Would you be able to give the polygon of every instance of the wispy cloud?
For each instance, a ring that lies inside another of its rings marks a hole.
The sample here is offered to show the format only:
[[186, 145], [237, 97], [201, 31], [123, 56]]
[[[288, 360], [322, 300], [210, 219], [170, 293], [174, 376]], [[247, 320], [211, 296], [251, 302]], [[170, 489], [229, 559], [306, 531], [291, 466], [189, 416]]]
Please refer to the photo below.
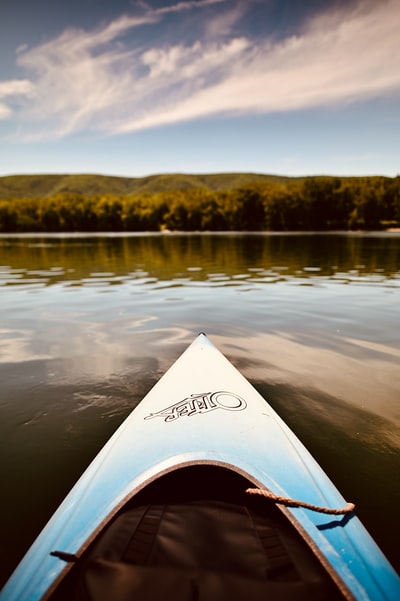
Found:
[[0, 119], [8, 119], [13, 115], [13, 111], [10, 106], [10, 100], [30, 96], [33, 91], [33, 84], [28, 80], [9, 80], [0, 82]]
[[[20, 95], [16, 113], [27, 138], [60, 137], [82, 130], [100, 131], [107, 134], [124, 133], [219, 114], [245, 114], [296, 110], [347, 103], [400, 91], [400, 37], [400, 13], [397, 0], [387, 0], [377, 3], [365, 3], [315, 16], [297, 35], [278, 42], [237, 34], [243, 12], [249, 9], [251, 3], [205, 0], [183, 2], [157, 9], [146, 8], [140, 16], [124, 15], [96, 31], [68, 30], [55, 39], [31, 49], [20, 49], [18, 64], [26, 70], [30, 80], [0, 83], [0, 118], [13, 117], [11, 97]], [[146, 26], [147, 39], [165, 18], [175, 20], [174, 39], [158, 44], [154, 35], [152, 44], [143, 45], [136, 33]], [[197, 39], [188, 43], [181, 35], [179, 15], [195, 12]], [[214, 19], [210, 19], [211, 5], [220, 5]]]
[[171, 13], [200, 8], [205, 8], [203, 7], [222, 3], [228, 0], [191, 0], [187, 1], [179, 2], [176, 4], [152, 10], [153, 14], [159, 14], [159, 15]]

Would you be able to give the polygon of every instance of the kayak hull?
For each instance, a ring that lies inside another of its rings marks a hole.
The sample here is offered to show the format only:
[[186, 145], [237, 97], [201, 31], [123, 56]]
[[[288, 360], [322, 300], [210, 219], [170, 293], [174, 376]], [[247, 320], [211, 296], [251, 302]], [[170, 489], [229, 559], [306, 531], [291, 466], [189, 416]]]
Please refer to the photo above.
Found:
[[[255, 487], [264, 488], [278, 495], [330, 508], [340, 508], [346, 504], [342, 496], [307, 450], [266, 401], [202, 333], [166, 373], [117, 430], [90, 465], [56, 512], [21, 562], [1, 593], [1, 601], [35, 601], [47, 598], [72, 565], [61, 557], [79, 559], [94, 538], [122, 507], [148, 485], [167, 473], [193, 465], [213, 465], [234, 471], [243, 476]], [[347, 599], [400, 599], [400, 579], [354, 513], [344, 516], [325, 515], [300, 507], [282, 508], [333, 577]]]

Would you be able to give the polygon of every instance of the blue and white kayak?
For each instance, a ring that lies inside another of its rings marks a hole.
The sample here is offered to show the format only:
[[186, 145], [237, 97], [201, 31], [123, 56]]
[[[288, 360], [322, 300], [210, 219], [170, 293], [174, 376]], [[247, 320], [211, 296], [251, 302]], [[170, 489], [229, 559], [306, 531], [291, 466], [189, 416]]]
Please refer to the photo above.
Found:
[[1, 601], [31, 601], [85, 598], [91, 601], [164, 598], [185, 599], [315, 599], [400, 600], [400, 579], [357, 517], [353, 506], [348, 505], [324, 472], [293, 433], [266, 401], [204, 335], [200, 334], [125, 420], [82, 475], [19, 564], [0, 594]]

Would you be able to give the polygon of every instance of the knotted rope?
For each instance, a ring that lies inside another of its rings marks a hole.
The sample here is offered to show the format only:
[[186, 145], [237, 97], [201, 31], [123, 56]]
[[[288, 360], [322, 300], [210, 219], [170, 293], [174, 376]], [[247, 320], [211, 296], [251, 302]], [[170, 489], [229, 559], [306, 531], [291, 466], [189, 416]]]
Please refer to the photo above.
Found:
[[353, 512], [355, 505], [352, 503], [347, 503], [346, 507], [338, 509], [318, 506], [305, 502], [277, 495], [265, 489], [253, 488], [247, 488], [246, 493], [253, 495], [259, 495], [270, 499], [279, 504], [291, 507], [301, 507], [318, 512], [333, 515], [340, 515]]

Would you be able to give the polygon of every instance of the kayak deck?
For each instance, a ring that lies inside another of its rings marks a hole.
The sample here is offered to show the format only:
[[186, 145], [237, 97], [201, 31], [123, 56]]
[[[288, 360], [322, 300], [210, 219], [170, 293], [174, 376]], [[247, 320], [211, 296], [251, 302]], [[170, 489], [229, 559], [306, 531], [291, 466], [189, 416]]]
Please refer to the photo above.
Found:
[[250, 599], [259, 600], [267, 598], [326, 601], [343, 599], [342, 595], [303, 539], [272, 501], [252, 496], [245, 491], [252, 484], [238, 473], [222, 467], [200, 464], [176, 470], [155, 480], [126, 505], [80, 559], [57, 591], [50, 597], [51, 601], [64, 601], [76, 597], [93, 601], [121, 601], [163, 598], [173, 598], [177, 601]]

